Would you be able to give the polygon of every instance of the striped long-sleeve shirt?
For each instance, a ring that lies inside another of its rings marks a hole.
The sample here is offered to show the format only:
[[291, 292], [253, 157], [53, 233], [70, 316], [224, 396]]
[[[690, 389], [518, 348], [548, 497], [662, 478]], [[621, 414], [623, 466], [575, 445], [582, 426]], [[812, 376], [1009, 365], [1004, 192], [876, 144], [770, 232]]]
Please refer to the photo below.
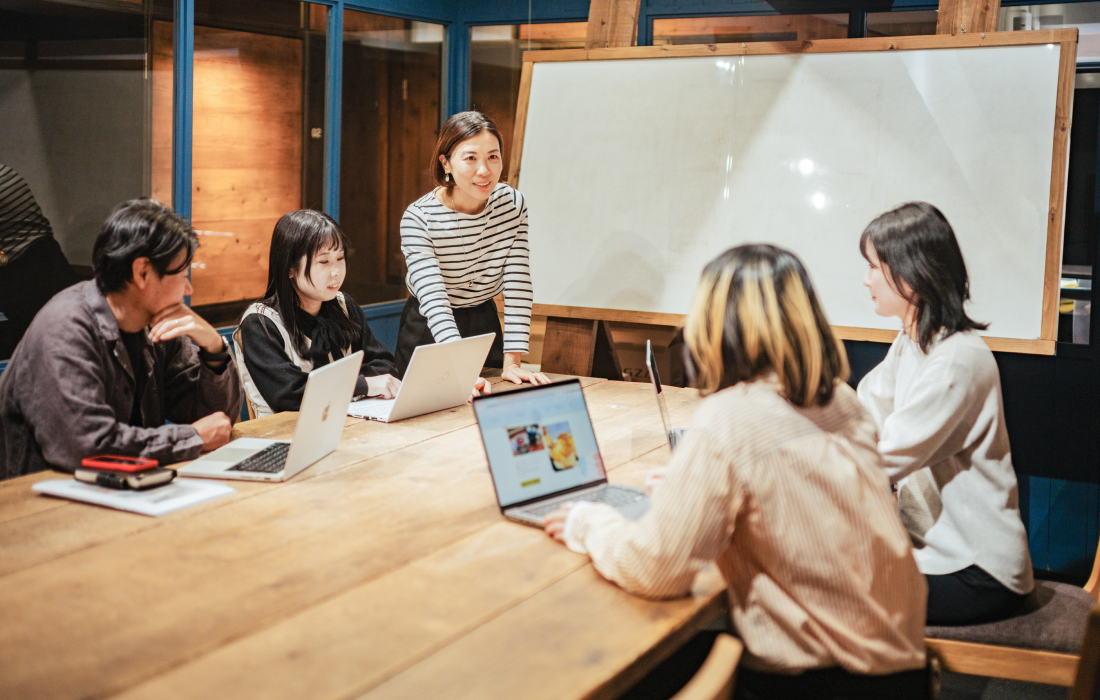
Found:
[[475, 307], [503, 292], [505, 300], [503, 351], [527, 353], [533, 296], [529, 265], [527, 211], [523, 195], [503, 183], [499, 183], [481, 213], [474, 215], [459, 213], [441, 204], [432, 191], [409, 206], [401, 220], [401, 245], [408, 269], [406, 284], [416, 298], [436, 342], [454, 341], [460, 337], [451, 309]]
[[26, 182], [18, 173], [8, 166], [0, 165], [0, 265], [13, 261], [35, 240], [53, 235], [50, 224], [43, 214]]
[[698, 570], [715, 560], [728, 585], [731, 620], [746, 649], [744, 664], [756, 670], [787, 673], [833, 666], [864, 674], [885, 674], [923, 667], [926, 582], [918, 570], [877, 451], [875, 427], [846, 383], [839, 385], [827, 406], [800, 409], [779, 396], [777, 384], [767, 380], [737, 384], [704, 400], [672, 458], [666, 479], [655, 488], [650, 509], [640, 521], [630, 522], [606, 505], [579, 503], [566, 521], [566, 542], [572, 548], [588, 552], [598, 572], [632, 592], [651, 597], [686, 595]]

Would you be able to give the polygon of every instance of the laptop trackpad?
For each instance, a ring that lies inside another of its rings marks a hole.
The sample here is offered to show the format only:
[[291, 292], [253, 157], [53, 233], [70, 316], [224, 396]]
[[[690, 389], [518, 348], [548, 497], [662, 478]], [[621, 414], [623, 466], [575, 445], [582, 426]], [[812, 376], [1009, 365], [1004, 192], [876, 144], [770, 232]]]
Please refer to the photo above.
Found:
[[645, 498], [627, 505], [618, 507], [624, 517], [630, 520], [638, 520], [648, 511], [650, 504], [650, 499]]

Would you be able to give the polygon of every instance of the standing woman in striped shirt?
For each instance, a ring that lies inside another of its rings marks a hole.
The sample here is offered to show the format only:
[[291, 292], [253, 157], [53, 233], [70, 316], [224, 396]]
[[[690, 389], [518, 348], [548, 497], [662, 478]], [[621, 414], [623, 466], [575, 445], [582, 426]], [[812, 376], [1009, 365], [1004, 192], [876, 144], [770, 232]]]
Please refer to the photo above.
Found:
[[[491, 332], [497, 334], [485, 365], [503, 369], [502, 378], [514, 382], [550, 383], [545, 375], [520, 368], [520, 357], [528, 351], [533, 296], [528, 261], [527, 209], [522, 195], [499, 180], [502, 167], [502, 141], [496, 125], [487, 116], [473, 110], [452, 115], [442, 127], [430, 171], [436, 188], [410, 205], [401, 220], [401, 243], [408, 270], [406, 282], [411, 294], [403, 311], [395, 357], [399, 376], [403, 377], [415, 347]], [[502, 330], [493, 298], [503, 291], [505, 299], [505, 322]]]
[[843, 347], [832, 333], [803, 265], [791, 252], [769, 245], [745, 245], [727, 251], [705, 267], [685, 329], [686, 359], [703, 396], [684, 439], [673, 453], [666, 476], [653, 490], [651, 508], [638, 522], [628, 521], [607, 504], [579, 503], [551, 514], [544, 523], [547, 533], [588, 556], [599, 573], [630, 591], [653, 599], [688, 595], [696, 573], [714, 561], [726, 581], [732, 626], [745, 647], [735, 686], [735, 698], [758, 699], [884, 698], [902, 700], [928, 697], [923, 636], [926, 588], [897, 513], [877, 449], [875, 426], [846, 382], [848, 366]]

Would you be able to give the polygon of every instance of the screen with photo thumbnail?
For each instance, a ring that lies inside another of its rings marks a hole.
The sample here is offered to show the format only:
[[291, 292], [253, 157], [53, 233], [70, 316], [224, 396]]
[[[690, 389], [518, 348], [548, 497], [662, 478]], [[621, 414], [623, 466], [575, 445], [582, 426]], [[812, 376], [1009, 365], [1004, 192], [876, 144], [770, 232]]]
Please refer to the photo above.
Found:
[[476, 411], [479, 425], [501, 506], [507, 506], [600, 480], [604, 477], [604, 470], [580, 385], [571, 382], [538, 389], [497, 395], [476, 401]]

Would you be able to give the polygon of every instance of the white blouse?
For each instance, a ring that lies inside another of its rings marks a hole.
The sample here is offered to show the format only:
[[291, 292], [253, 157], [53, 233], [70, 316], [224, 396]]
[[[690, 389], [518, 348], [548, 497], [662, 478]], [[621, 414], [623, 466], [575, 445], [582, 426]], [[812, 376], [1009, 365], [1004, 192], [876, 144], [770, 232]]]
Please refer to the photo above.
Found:
[[918, 566], [925, 575], [950, 574], [975, 564], [1015, 593], [1026, 594], [1033, 589], [1033, 575], [1025, 529], [1019, 512], [1019, 492], [1006, 429], [999, 373], [993, 354], [979, 335], [970, 330], [937, 340], [926, 355], [904, 331], [898, 334], [885, 360], [864, 377], [858, 387], [858, 397], [878, 426], [880, 447], [890, 479], [898, 486], [898, 509], [913, 542]]

